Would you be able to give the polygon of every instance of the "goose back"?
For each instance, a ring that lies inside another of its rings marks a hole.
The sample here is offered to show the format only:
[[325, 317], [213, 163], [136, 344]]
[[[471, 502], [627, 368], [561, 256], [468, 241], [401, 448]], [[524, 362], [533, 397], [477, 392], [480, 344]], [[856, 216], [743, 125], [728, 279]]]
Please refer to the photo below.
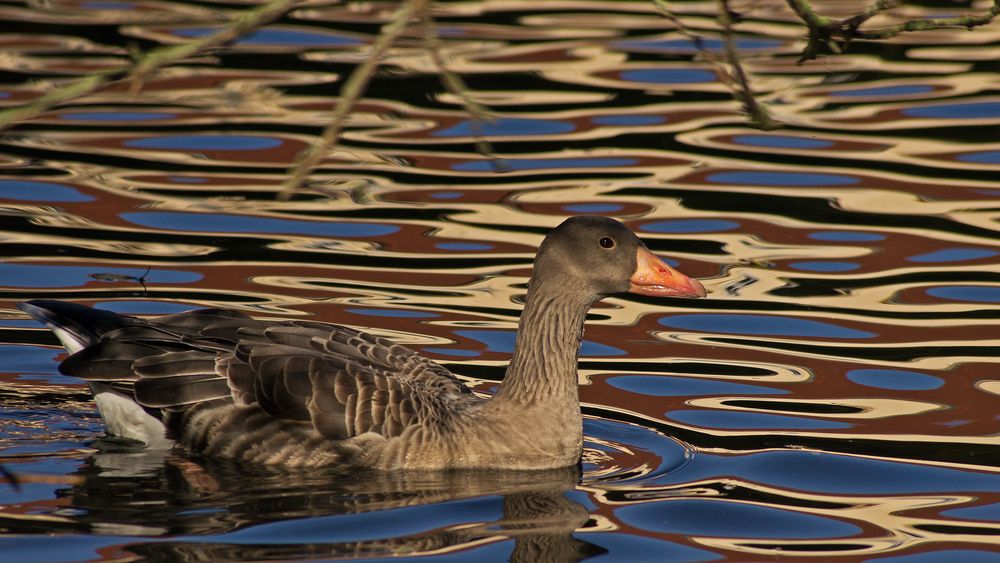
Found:
[[287, 465], [366, 465], [378, 459], [379, 443], [400, 435], [413, 426], [448, 426], [449, 413], [461, 413], [463, 404], [480, 401], [450, 371], [406, 347], [377, 336], [336, 325], [304, 321], [263, 321], [232, 310], [202, 309], [146, 321], [129, 318], [97, 335], [95, 341], [60, 364], [61, 373], [105, 385], [130, 397], [165, 424], [168, 436], [196, 453]]

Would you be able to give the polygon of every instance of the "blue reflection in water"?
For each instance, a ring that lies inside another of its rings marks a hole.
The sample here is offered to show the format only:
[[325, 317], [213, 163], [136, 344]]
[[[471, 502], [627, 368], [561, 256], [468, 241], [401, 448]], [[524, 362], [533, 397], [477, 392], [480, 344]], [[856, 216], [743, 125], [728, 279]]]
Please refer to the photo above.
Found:
[[122, 212], [121, 217], [129, 222], [146, 227], [195, 232], [270, 233], [313, 235], [337, 238], [352, 237], [374, 237], [392, 234], [401, 230], [398, 226], [388, 224], [328, 221], [303, 221], [288, 219], [223, 214], [176, 212], [151, 212]]
[[492, 249], [494, 246], [490, 244], [457, 242], [444, 242], [442, 243], [435, 244], [435, 248], [453, 251], [480, 251]]
[[464, 37], [469, 35], [469, 30], [465, 29], [465, 28], [444, 25], [435, 27], [435, 33], [441, 37]]
[[165, 315], [179, 313], [204, 308], [199, 306], [191, 304], [166, 302], [162, 301], [153, 301], [134, 300], [130, 301], [112, 301], [97, 303], [93, 305], [96, 308], [107, 310], [122, 314], [152, 314]]
[[[48, 373], [42, 374], [26, 374], [22, 373], [17, 376], [18, 381], [34, 382], [45, 385], [70, 385], [79, 384], [81, 380], [74, 377]], [[48, 424], [46, 428], [58, 427], [62, 425], [58, 424]], [[53, 362], [53, 366], [57, 365]]]
[[610, 385], [620, 389], [649, 396], [688, 396], [705, 395], [788, 394], [788, 390], [763, 386], [738, 383], [723, 380], [655, 375], [615, 375], [604, 380]]
[[817, 451], [777, 450], [737, 455], [720, 455], [702, 452], [676, 471], [658, 477], [657, 484], [683, 483], [737, 475], [744, 480], [785, 489], [793, 489], [823, 494], [902, 494], [907, 495], [944, 492], [951, 495], [962, 492], [989, 491], [1000, 491], [1000, 474], [897, 461], [891, 461]]
[[830, 92], [826, 95], [833, 97], [858, 97], [881, 96], [893, 96], [919, 94], [928, 93], [934, 91], [934, 87], [929, 85], [899, 85], [893, 86], [877, 87], [845, 90]]
[[76, 189], [65, 185], [50, 182], [8, 179], [0, 179], [0, 198], [27, 201], [66, 202], [66, 203], [94, 201], [95, 198], [80, 192]]
[[[693, 53], [703, 50], [720, 51], [726, 46], [722, 40], [713, 38], [700, 38], [697, 43], [688, 39], [642, 40], [619, 41], [612, 44], [613, 48], [625, 50], [663, 51], [666, 52]], [[778, 40], [759, 38], [737, 38], [735, 42], [737, 50], [754, 50], [769, 49], [781, 46], [783, 42]]]
[[[360, 45], [361, 41], [353, 37], [336, 35], [328, 32], [312, 31], [276, 27], [257, 30], [242, 36], [235, 42], [240, 45], [285, 45], [318, 47]], [[172, 30], [175, 35], [183, 37], [203, 37], [216, 32], [219, 28], [207, 27], [193, 27]]]
[[569, 122], [529, 118], [518, 118], [502, 117], [493, 122], [474, 122], [467, 120], [462, 121], [446, 129], [436, 130], [431, 135], [437, 137], [464, 137], [476, 135], [495, 136], [550, 135], [571, 133], [575, 130], [575, 125]]
[[208, 178], [195, 176], [170, 176], [166, 179], [171, 183], [184, 184], [197, 184], [206, 183], [209, 181]]
[[[638, 160], [634, 158], [610, 157], [600, 157], [594, 158], [581, 157], [575, 158], [525, 159], [505, 159], [500, 167], [510, 170], [532, 170], [556, 168], [585, 168], [608, 167], [621, 167], [637, 165]], [[476, 160], [458, 163], [452, 166], [453, 170], [459, 171], [482, 172], [491, 172], [497, 170], [498, 164], [489, 160]]]
[[946, 510], [940, 513], [942, 516], [973, 520], [1000, 522], [1000, 503], [994, 503], [985, 505], [957, 508]]
[[645, 83], [668, 84], [699, 83], [712, 82], [718, 79], [713, 71], [697, 69], [669, 68], [651, 68], [647, 69], [627, 70], [620, 73], [621, 80]]
[[766, 186], [844, 186], [857, 184], [861, 181], [857, 177], [838, 174], [814, 173], [747, 171], [733, 171], [709, 174], [706, 179], [710, 182], [720, 184], [740, 185], [744, 184]]
[[37, 328], [43, 325], [34, 319], [0, 319], [0, 327], [21, 328]]
[[882, 234], [858, 231], [821, 231], [811, 233], [807, 236], [812, 239], [824, 241], [847, 242], [872, 242], [884, 240], [886, 237]]
[[583, 203], [579, 204], [569, 204], [562, 207], [565, 211], [576, 213], [613, 213], [621, 210], [625, 207], [619, 204], [603, 203]]
[[667, 220], [649, 223], [640, 226], [639, 230], [647, 232], [664, 233], [698, 233], [728, 231], [739, 227], [740, 223], [730, 220], [708, 219], [678, 219], [676, 220]]
[[614, 444], [619, 444], [631, 451], [640, 450], [652, 454], [660, 460], [659, 465], [651, 469], [653, 474], [663, 474], [683, 465], [688, 460], [688, 450], [679, 442], [647, 427], [612, 420], [596, 418], [585, 418], [583, 422], [584, 439], [591, 438]]
[[968, 152], [964, 154], [960, 154], [956, 158], [963, 162], [973, 162], [977, 164], [1000, 164], [1000, 151], [984, 151], [980, 152]]
[[854, 270], [860, 268], [860, 264], [855, 262], [837, 261], [800, 261], [790, 263], [789, 266], [795, 269], [806, 271], [825, 272], [841, 272]]
[[956, 247], [937, 250], [923, 254], [908, 257], [907, 260], [915, 262], [925, 262], [929, 263], [940, 262], [952, 262], [974, 260], [996, 256], [998, 252], [987, 248], [969, 247]]
[[680, 314], [663, 317], [658, 321], [660, 325], [678, 329], [751, 335], [836, 338], [850, 339], [871, 338], [878, 335], [871, 332], [848, 328], [824, 322], [806, 319], [777, 316], [746, 314]]
[[718, 410], [678, 410], [665, 412], [665, 416], [669, 419], [695, 426], [706, 428], [742, 430], [753, 429], [779, 430], [783, 429], [796, 430], [822, 430], [847, 429], [853, 427], [849, 423], [811, 418], [766, 413]]
[[[501, 353], [513, 353], [516, 332], [507, 330], [458, 330], [454, 333], [459, 336], [480, 342], [486, 345], [489, 351]], [[625, 351], [618, 348], [587, 340], [582, 340], [580, 351], [580, 356], [617, 356], [624, 355]]]
[[912, 117], [943, 119], [972, 119], [995, 118], [1000, 117], [1000, 102], [977, 102], [973, 103], [960, 103], [943, 105], [905, 108], [901, 110], [904, 115]]
[[833, 145], [833, 142], [820, 139], [813, 139], [795, 136], [783, 135], [737, 135], [732, 138], [734, 143], [745, 145], [775, 148], [785, 148], [814, 149], [827, 148]]
[[148, 112], [97, 111], [93, 112], [77, 112], [60, 114], [58, 119], [65, 120], [96, 121], [146, 121], [170, 119], [175, 118], [177, 114], [162, 112]]
[[179, 270], [165, 270], [155, 269], [148, 271], [143, 268], [126, 268], [97, 265], [93, 266], [74, 266], [0, 263], [0, 285], [11, 287], [75, 287], [96, 281], [91, 275], [103, 273], [118, 275], [124, 277], [119, 281], [130, 281], [125, 278], [139, 278], [145, 276], [145, 283], [191, 283], [201, 280], [203, 276], [199, 273]]
[[89, 1], [78, 4], [81, 8], [93, 10], [131, 10], [135, 9], [135, 5], [127, 2], [103, 1]]
[[911, 371], [894, 369], [856, 369], [847, 372], [847, 378], [853, 382], [862, 385], [876, 388], [896, 390], [932, 390], [941, 387], [944, 383], [943, 379], [923, 373]]
[[273, 149], [283, 144], [281, 139], [270, 137], [246, 135], [218, 135], [194, 134], [192, 135], [169, 135], [149, 137], [128, 140], [123, 143], [126, 147], [146, 149], [187, 151], [204, 150], [237, 151], [249, 151]]
[[951, 563], [955, 562], [968, 563], [997, 563], [999, 554], [995, 551], [990, 552], [982, 550], [958, 549], [942, 549], [938, 550], [892, 556], [873, 558], [864, 561], [869, 562], [902, 563]]
[[862, 529], [851, 523], [800, 512], [725, 500], [692, 499], [685, 498], [653, 502], [646, 502], [615, 508], [615, 516], [623, 522], [641, 529], [662, 533], [714, 537], [795, 539], [848, 537], [861, 533]]
[[[59, 553], [52, 553], [58, 543], [51, 540], [59, 539], [60, 535], [44, 536], [44, 547], [39, 545], [39, 536], [33, 534], [13, 535], [0, 537], [0, 553], [5, 563], [24, 562], [38, 563], [59, 562], [100, 561], [101, 557], [96, 556], [91, 559], [82, 559], [79, 551], [72, 554], [67, 552]], [[50, 484], [22, 483], [16, 491], [5, 482], [0, 489], [0, 504], [8, 506], [34, 499], [57, 499], [67, 488], [67, 484]], [[4, 449], [4, 455], [8, 456], [43, 453], [38, 451], [11, 451], [28, 449], [15, 447]], [[80, 448], [80, 444], [60, 440], [54, 441], [67, 451]], [[9, 467], [12, 471], [28, 473], [25, 465], [34, 466], [35, 464], [19, 464]], [[34, 473], [39, 474], [48, 473], [54, 475], [60, 474], [57, 470], [47, 471], [48, 467], [35, 468]], [[103, 544], [121, 543], [124, 538], [118, 537], [115, 541], [105, 540]], [[59, 452], [59, 449], [53, 449], [48, 452]], [[74, 473], [71, 467], [66, 473]], [[0, 412], [0, 421], [4, 416]]]
[[[54, 358], [62, 351], [52, 348], [45, 348], [33, 346], [9, 345], [0, 345], [0, 358], [5, 372], [14, 373], [21, 372], [43, 374], [56, 373]], [[42, 326], [37, 321], [33, 321], [33, 327]]]
[[981, 152], [973, 152], [961, 154], [956, 157], [959, 161], [975, 163], [990, 164], [1000, 164], [1000, 151], [983, 151]]
[[947, 286], [933, 287], [926, 290], [927, 294], [938, 298], [959, 301], [979, 302], [992, 303], [1000, 303], [1000, 286], [966, 286]]
[[461, 197], [464, 195], [463, 192], [455, 191], [447, 191], [443, 192], [437, 192], [430, 194], [430, 197], [434, 199], [456, 199]]
[[716, 561], [724, 558], [721, 555], [689, 546], [664, 540], [647, 537], [640, 535], [621, 532], [575, 532], [572, 537], [608, 550], [608, 554], [599, 555], [586, 559], [597, 563], [602, 561], [637, 562], [649, 561], [652, 556], [658, 561], [676, 563], [690, 563], [706, 561]]
[[371, 316], [393, 318], [430, 318], [439, 317], [440, 315], [432, 312], [401, 309], [379, 308], [349, 308], [345, 311], [355, 314], [366, 316]]
[[654, 125], [663, 123], [667, 120], [664, 116], [645, 115], [610, 115], [596, 116], [591, 118], [591, 122], [598, 125], [623, 126], [631, 126]]

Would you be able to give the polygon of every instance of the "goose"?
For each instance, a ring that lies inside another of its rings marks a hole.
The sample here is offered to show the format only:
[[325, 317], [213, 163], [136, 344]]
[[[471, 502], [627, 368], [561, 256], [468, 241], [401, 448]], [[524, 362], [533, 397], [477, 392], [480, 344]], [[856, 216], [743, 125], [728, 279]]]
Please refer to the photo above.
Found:
[[390, 471], [463, 469], [542, 470], [577, 465], [582, 452], [582, 418], [578, 394], [577, 358], [587, 312], [592, 304], [606, 296], [628, 292], [655, 297], [704, 297], [704, 286], [661, 261], [625, 224], [607, 217], [582, 215], [567, 219], [548, 233], [537, 251], [513, 352], [500, 389], [490, 398], [479, 397], [445, 367], [397, 343], [349, 327], [302, 320], [258, 320], [236, 310], [202, 309], [151, 319], [135, 318], [64, 301], [36, 300], [19, 303], [19, 308], [51, 329], [71, 355], [59, 365], [59, 372], [88, 381], [108, 434], [137, 441], [152, 449], [176, 448], [187, 453], [240, 463], [293, 468], [332, 466]]

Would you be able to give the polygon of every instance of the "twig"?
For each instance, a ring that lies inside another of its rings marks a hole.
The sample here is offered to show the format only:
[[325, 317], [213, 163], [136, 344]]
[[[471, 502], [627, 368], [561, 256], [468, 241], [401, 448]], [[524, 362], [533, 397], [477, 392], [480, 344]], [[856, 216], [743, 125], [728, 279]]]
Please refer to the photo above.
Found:
[[278, 195], [279, 200], [287, 200], [300, 187], [306, 177], [333, 148], [350, 112], [359, 100], [371, 79], [382, 57], [393, 43], [402, 33], [412, 18], [421, 11], [428, 9], [429, 0], [405, 0], [387, 24], [383, 26], [372, 47], [372, 51], [367, 59], [355, 68], [343, 86], [330, 123], [325, 129], [319, 141], [300, 152], [291, 168], [289, 178], [284, 185]]
[[239, 13], [225, 26], [216, 32], [204, 37], [176, 45], [160, 47], [151, 51], [133, 66], [128, 77], [133, 80], [141, 80], [162, 67], [172, 63], [206, 51], [214, 47], [230, 43], [249, 32], [271, 23], [286, 14], [298, 0], [272, 0], [261, 6]]
[[877, 0], [857, 15], [847, 19], [846, 21], [855, 29], [861, 25], [869, 19], [882, 12], [894, 8], [897, 4], [896, 0]]
[[272, 0], [265, 4], [239, 13], [227, 24], [215, 33], [177, 45], [158, 47], [143, 55], [132, 64], [95, 73], [71, 81], [28, 103], [0, 111], [0, 129], [21, 121], [33, 118], [65, 102], [88, 95], [113, 82], [123, 78], [131, 79], [136, 87], [146, 78], [163, 67], [208, 50], [231, 42], [243, 35], [282, 17], [298, 0]]
[[[857, 39], [877, 40], [891, 38], [906, 32], [962, 27], [970, 30], [975, 27], [985, 25], [993, 21], [1000, 13], [1000, 0], [996, 0], [988, 11], [981, 15], [966, 15], [948, 18], [912, 20], [874, 30], [860, 30], [861, 26], [875, 15], [895, 7], [895, 0], [876, 0], [862, 12], [854, 16], [840, 20], [817, 14], [807, 0], [785, 0], [793, 12], [807, 25], [809, 32], [807, 44], [799, 59], [799, 63], [816, 58], [825, 45], [830, 51], [839, 52], [852, 40]], [[840, 40], [841, 46], [837, 46], [836, 40]]]
[[672, 22], [680, 33], [691, 42], [705, 61], [712, 65], [725, 85], [735, 92], [736, 87], [732, 81], [729, 73], [724, 66], [722, 58], [718, 56], [706, 47], [703, 40], [700, 36], [689, 30], [680, 18], [674, 14], [668, 5], [665, 0], [654, 0], [654, 3], [660, 11], [661, 15]]
[[654, 3], [660, 11], [661, 15], [668, 19], [676, 26], [677, 30], [695, 45], [695, 46], [709, 62], [715, 64], [719, 63], [719, 58], [705, 47], [701, 37], [690, 31], [678, 16], [675, 15], [665, 0], [654, 0]]
[[720, 12], [719, 20], [723, 27], [723, 40], [726, 58], [732, 71], [731, 72], [739, 87], [735, 93], [753, 122], [762, 129], [769, 130], [777, 128], [781, 126], [773, 120], [766, 108], [757, 102], [755, 93], [750, 83], [747, 73], [741, 63], [732, 29], [733, 22], [728, 0], [719, 0]]
[[436, 32], [430, 10], [425, 10], [421, 15], [421, 19], [424, 30], [424, 45], [433, 63], [438, 69], [441, 74], [442, 83], [448, 91], [459, 99], [467, 113], [471, 116], [471, 127], [474, 134], [477, 150], [481, 155], [490, 159], [495, 163], [499, 162], [491, 144], [482, 134], [480, 124], [484, 122], [495, 122], [496, 116], [485, 106], [474, 100], [469, 94], [469, 89], [462, 78], [448, 67], [441, 53], [442, 44]]
[[991, 23], [1000, 13], [1000, 0], [995, 0], [993, 6], [984, 14], [978, 16], [969, 14], [957, 17], [907, 21], [890, 27], [869, 31], [858, 30], [856, 34], [860, 39], [887, 39], [906, 32], [921, 31], [958, 27], [970, 30], [976, 27]]
[[88, 75], [58, 87], [52, 91], [28, 103], [6, 109], [0, 111], [0, 130], [12, 124], [33, 118], [64, 102], [88, 95], [112, 81], [123, 77], [127, 70], [123, 68]]
[[[701, 37], [690, 31], [672, 11], [665, 0], [654, 0], [662, 15], [671, 21], [680, 33], [693, 43], [706, 61], [714, 67], [723, 83], [731, 90], [733, 97], [740, 101], [754, 125], [762, 129], [769, 130], [779, 128], [780, 124], [773, 120], [766, 108], [758, 103], [747, 72], [743, 68], [732, 32], [733, 21], [727, 0], [719, 0], [721, 12], [719, 20], [723, 27], [724, 58], [718, 56], [706, 47]], [[727, 69], [725, 62], [732, 70]]]

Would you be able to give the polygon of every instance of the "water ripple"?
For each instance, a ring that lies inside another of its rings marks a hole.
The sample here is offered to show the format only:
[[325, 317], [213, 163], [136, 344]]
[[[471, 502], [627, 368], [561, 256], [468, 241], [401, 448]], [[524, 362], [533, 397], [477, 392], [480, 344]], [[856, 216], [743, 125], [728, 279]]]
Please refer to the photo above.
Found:
[[[845, 53], [799, 63], [803, 29], [789, 10], [763, 4], [742, 9], [735, 38], [758, 98], [785, 127], [771, 132], [751, 128], [710, 56], [723, 50], [712, 2], [673, 7], [700, 43], [679, 34], [651, 3], [441, 3], [435, 7], [442, 57], [497, 119], [479, 122], [438, 79], [439, 70], [412, 33], [386, 53], [366, 97], [352, 110], [339, 142], [293, 199], [275, 200], [290, 164], [330, 119], [344, 82], [394, 8], [377, 3], [312, 4], [203, 57], [181, 63], [145, 79], [139, 96], [126, 80], [6, 131], [0, 158], [0, 334], [0, 463], [27, 478], [21, 489], [0, 488], [4, 554], [9, 558], [206, 560], [323, 559], [358, 556], [552, 560], [609, 559], [760, 560], [797, 556], [898, 561], [995, 559], [998, 514], [998, 321], [1000, 314], [998, 164], [995, 30], [946, 29], [845, 46]], [[67, 299], [140, 316], [227, 305], [258, 316], [343, 322], [403, 342], [446, 364], [478, 392], [491, 393], [503, 377], [535, 250], [548, 229], [581, 212], [618, 216], [671, 265], [703, 281], [711, 294], [702, 300], [615, 296], [592, 308], [580, 352], [585, 439], [583, 474], [512, 476], [272, 476], [146, 452], [106, 440], [82, 382], [58, 374], [56, 340], [13, 307], [24, 298]], [[134, 46], [172, 45], [213, 32], [230, 9], [149, 1], [57, 0], [0, 6], [0, 107], [36, 100], [59, 81], [126, 64]], [[883, 16], [918, 19], [951, 15], [954, 9], [912, 4]], [[847, 17], [851, 7], [830, 5], [823, 15]]]

